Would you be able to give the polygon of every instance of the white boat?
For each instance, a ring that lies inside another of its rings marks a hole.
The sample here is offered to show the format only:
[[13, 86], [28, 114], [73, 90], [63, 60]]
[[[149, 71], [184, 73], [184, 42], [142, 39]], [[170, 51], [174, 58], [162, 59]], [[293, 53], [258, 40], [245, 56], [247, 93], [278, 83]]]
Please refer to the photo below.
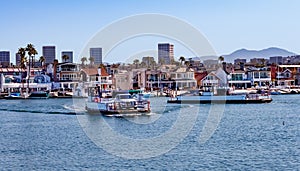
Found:
[[133, 98], [133, 96], [129, 94], [118, 94], [113, 98], [104, 98], [102, 97], [102, 93], [97, 93], [97, 89], [96, 91], [95, 88], [91, 88], [90, 90], [89, 88], [89, 94], [88, 99], [86, 103], [86, 110], [90, 113], [99, 113], [105, 115], [118, 115], [122, 114], [127, 115], [132, 115], [144, 113], [149, 113], [151, 109], [150, 108], [150, 101], [146, 99], [141, 96], [137, 96], [136, 98]]

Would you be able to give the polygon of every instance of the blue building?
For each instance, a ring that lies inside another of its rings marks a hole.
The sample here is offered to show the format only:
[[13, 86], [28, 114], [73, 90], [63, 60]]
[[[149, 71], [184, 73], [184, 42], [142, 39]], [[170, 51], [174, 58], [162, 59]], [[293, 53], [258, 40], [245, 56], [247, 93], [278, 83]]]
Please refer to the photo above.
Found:
[[94, 63], [97, 64], [101, 64], [102, 62], [102, 48], [90, 48], [90, 57], [93, 57], [95, 59]]
[[10, 64], [10, 52], [8, 51], [0, 51], [0, 65], [3, 67], [8, 67]]

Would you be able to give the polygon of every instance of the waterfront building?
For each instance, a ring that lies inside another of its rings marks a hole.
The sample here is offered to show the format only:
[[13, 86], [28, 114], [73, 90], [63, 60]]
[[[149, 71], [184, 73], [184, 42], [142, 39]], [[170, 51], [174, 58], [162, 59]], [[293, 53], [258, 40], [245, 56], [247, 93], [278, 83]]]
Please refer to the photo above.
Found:
[[300, 85], [299, 78], [300, 80], [300, 65], [279, 65], [275, 68], [277, 68], [275, 75], [276, 75], [275, 82], [276, 80], [276, 85], [283, 86], [289, 86]]
[[[98, 73], [98, 68], [84, 68], [80, 70], [80, 80], [84, 82], [94, 82], [96, 81], [96, 77]], [[112, 83], [112, 79], [111, 75], [109, 75], [104, 67], [102, 68], [101, 69], [101, 77], [100, 75], [101, 81], [101, 87], [104, 89], [112, 89], [113, 87]], [[100, 85], [100, 80], [99, 83]]]
[[55, 46], [43, 46], [42, 49], [42, 53], [45, 58], [45, 63], [46, 65], [52, 63], [53, 63], [56, 58], [56, 53]]
[[268, 86], [270, 85], [272, 81], [271, 76], [271, 68], [269, 67], [265, 67], [261, 68], [251, 67], [252, 68], [247, 68], [247, 78], [250, 78], [251, 82], [251, 85], [256, 86], [260, 86], [258, 87], [264, 86]]
[[194, 70], [189, 68], [178, 68], [178, 69], [170, 73], [170, 79], [164, 78], [168, 80], [174, 80], [174, 83], [176, 88], [181, 90], [186, 89], [195, 89], [197, 86], [197, 82], [195, 78]]
[[94, 60], [94, 64], [102, 64], [102, 48], [96, 47], [98, 48], [90, 48], [90, 57], [93, 57], [95, 61]]
[[9, 67], [10, 65], [10, 52], [8, 51], [0, 51], [0, 65], [3, 67]]
[[213, 72], [208, 73], [208, 75], [204, 77], [201, 81], [201, 86], [205, 86], [220, 87], [227, 87], [228, 83], [227, 78], [227, 73], [222, 69], [224, 68], [219, 68], [215, 71], [211, 71]]
[[146, 73], [147, 69], [143, 68], [139, 68], [141, 69], [133, 69], [130, 73], [132, 80], [132, 87], [130, 88], [136, 89], [145, 88], [146, 84]]
[[235, 70], [235, 71], [230, 73], [228, 77], [228, 82], [230, 87], [234, 87], [238, 89], [247, 88], [251, 88], [252, 86], [250, 77], [249, 79], [247, 73], [243, 70]]
[[158, 46], [158, 63], [161, 64], [172, 64], [172, 63], [174, 60], [174, 45], [169, 43], [159, 43]]
[[59, 82], [78, 82], [80, 79], [80, 66], [78, 64], [70, 63], [60, 63], [56, 65], [56, 77]]
[[114, 76], [114, 81], [115, 79], [114, 83], [115, 83], [114, 87], [118, 90], [128, 90], [132, 88], [132, 84], [131, 79], [132, 81], [130, 74], [131, 73], [126, 70], [119, 70]]
[[[73, 51], [62, 51], [61, 54], [61, 58], [62, 62], [73, 63]], [[66, 59], [63, 59], [64, 54], [65, 56], [66, 54], [69, 58], [65, 60]]]

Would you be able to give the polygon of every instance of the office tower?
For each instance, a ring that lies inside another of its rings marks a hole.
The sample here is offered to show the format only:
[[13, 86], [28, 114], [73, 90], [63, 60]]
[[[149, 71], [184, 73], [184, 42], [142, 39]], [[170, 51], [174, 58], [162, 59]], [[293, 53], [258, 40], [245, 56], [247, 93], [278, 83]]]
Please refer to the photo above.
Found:
[[174, 45], [169, 43], [159, 43], [158, 46], [158, 63], [163, 64], [171, 64], [174, 59]]
[[95, 59], [94, 63], [97, 64], [101, 64], [102, 62], [102, 48], [90, 48], [90, 57], [93, 57]]
[[[73, 62], [73, 51], [62, 51], [61, 53], [61, 57], [62, 59], [61, 58], [62, 62], [74, 63]], [[64, 55], [66, 55], [70, 58], [66, 60], [63, 59], [63, 57]]]
[[10, 52], [8, 51], [0, 51], [0, 65], [1, 63], [2, 67], [6, 67], [10, 66]]
[[20, 66], [21, 61], [21, 57], [20, 54], [16, 53], [16, 59], [15, 57], [16, 61], [16, 66]]
[[42, 47], [43, 55], [45, 58], [45, 64], [54, 63], [52, 62], [56, 59], [56, 55], [55, 46], [44, 46]]

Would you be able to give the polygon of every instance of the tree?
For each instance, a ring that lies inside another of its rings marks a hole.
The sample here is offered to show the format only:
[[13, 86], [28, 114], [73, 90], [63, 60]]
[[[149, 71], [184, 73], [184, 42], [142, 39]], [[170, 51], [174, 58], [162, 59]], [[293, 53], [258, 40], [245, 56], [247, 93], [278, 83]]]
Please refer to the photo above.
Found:
[[40, 56], [39, 61], [41, 64], [41, 66], [44, 66], [45, 58], [44, 56]]
[[85, 65], [85, 63], [87, 60], [87, 58], [86, 57], [82, 57], [81, 59], [82, 65]]
[[153, 59], [150, 64], [152, 69], [154, 69], [156, 67], [156, 63]]
[[185, 61], [186, 68], [187, 67], [191, 66], [190, 65], [190, 61]]
[[134, 65], [135, 63], [136, 69], [138, 68], [139, 60], [140, 59], [135, 59], [133, 62]]
[[146, 63], [145, 62], [141, 62], [141, 67], [144, 68], [146, 67]]
[[69, 57], [68, 55], [63, 55], [62, 58], [64, 62], [68, 62], [66, 61], [70, 58]]
[[181, 66], [185, 60], [185, 57], [181, 56], [179, 59], [179, 61], [181, 62]]
[[165, 61], [162, 57], [160, 60], [159, 58], [159, 63], [160, 65], [164, 65], [165, 63]]
[[25, 57], [26, 53], [25, 49], [23, 48], [19, 48], [18, 50], [18, 54], [19, 54], [21, 58], [19, 62], [20, 62], [20, 67], [23, 69], [27, 68], [26, 67], [27, 58]]
[[224, 57], [222, 56], [221, 55], [218, 59], [221, 64], [224, 60]]
[[95, 58], [94, 57], [90, 57], [88, 60], [90, 61], [90, 65], [93, 65], [95, 61]]
[[[34, 66], [34, 62], [35, 58], [34, 60], [35, 55], [39, 54], [38, 53], [33, 44], [27, 44], [27, 47], [24, 49], [26, 50], [28, 55], [29, 55], [29, 58], [32, 57], [31, 66], [33, 67]], [[30, 62], [30, 59], [29, 60]]]

